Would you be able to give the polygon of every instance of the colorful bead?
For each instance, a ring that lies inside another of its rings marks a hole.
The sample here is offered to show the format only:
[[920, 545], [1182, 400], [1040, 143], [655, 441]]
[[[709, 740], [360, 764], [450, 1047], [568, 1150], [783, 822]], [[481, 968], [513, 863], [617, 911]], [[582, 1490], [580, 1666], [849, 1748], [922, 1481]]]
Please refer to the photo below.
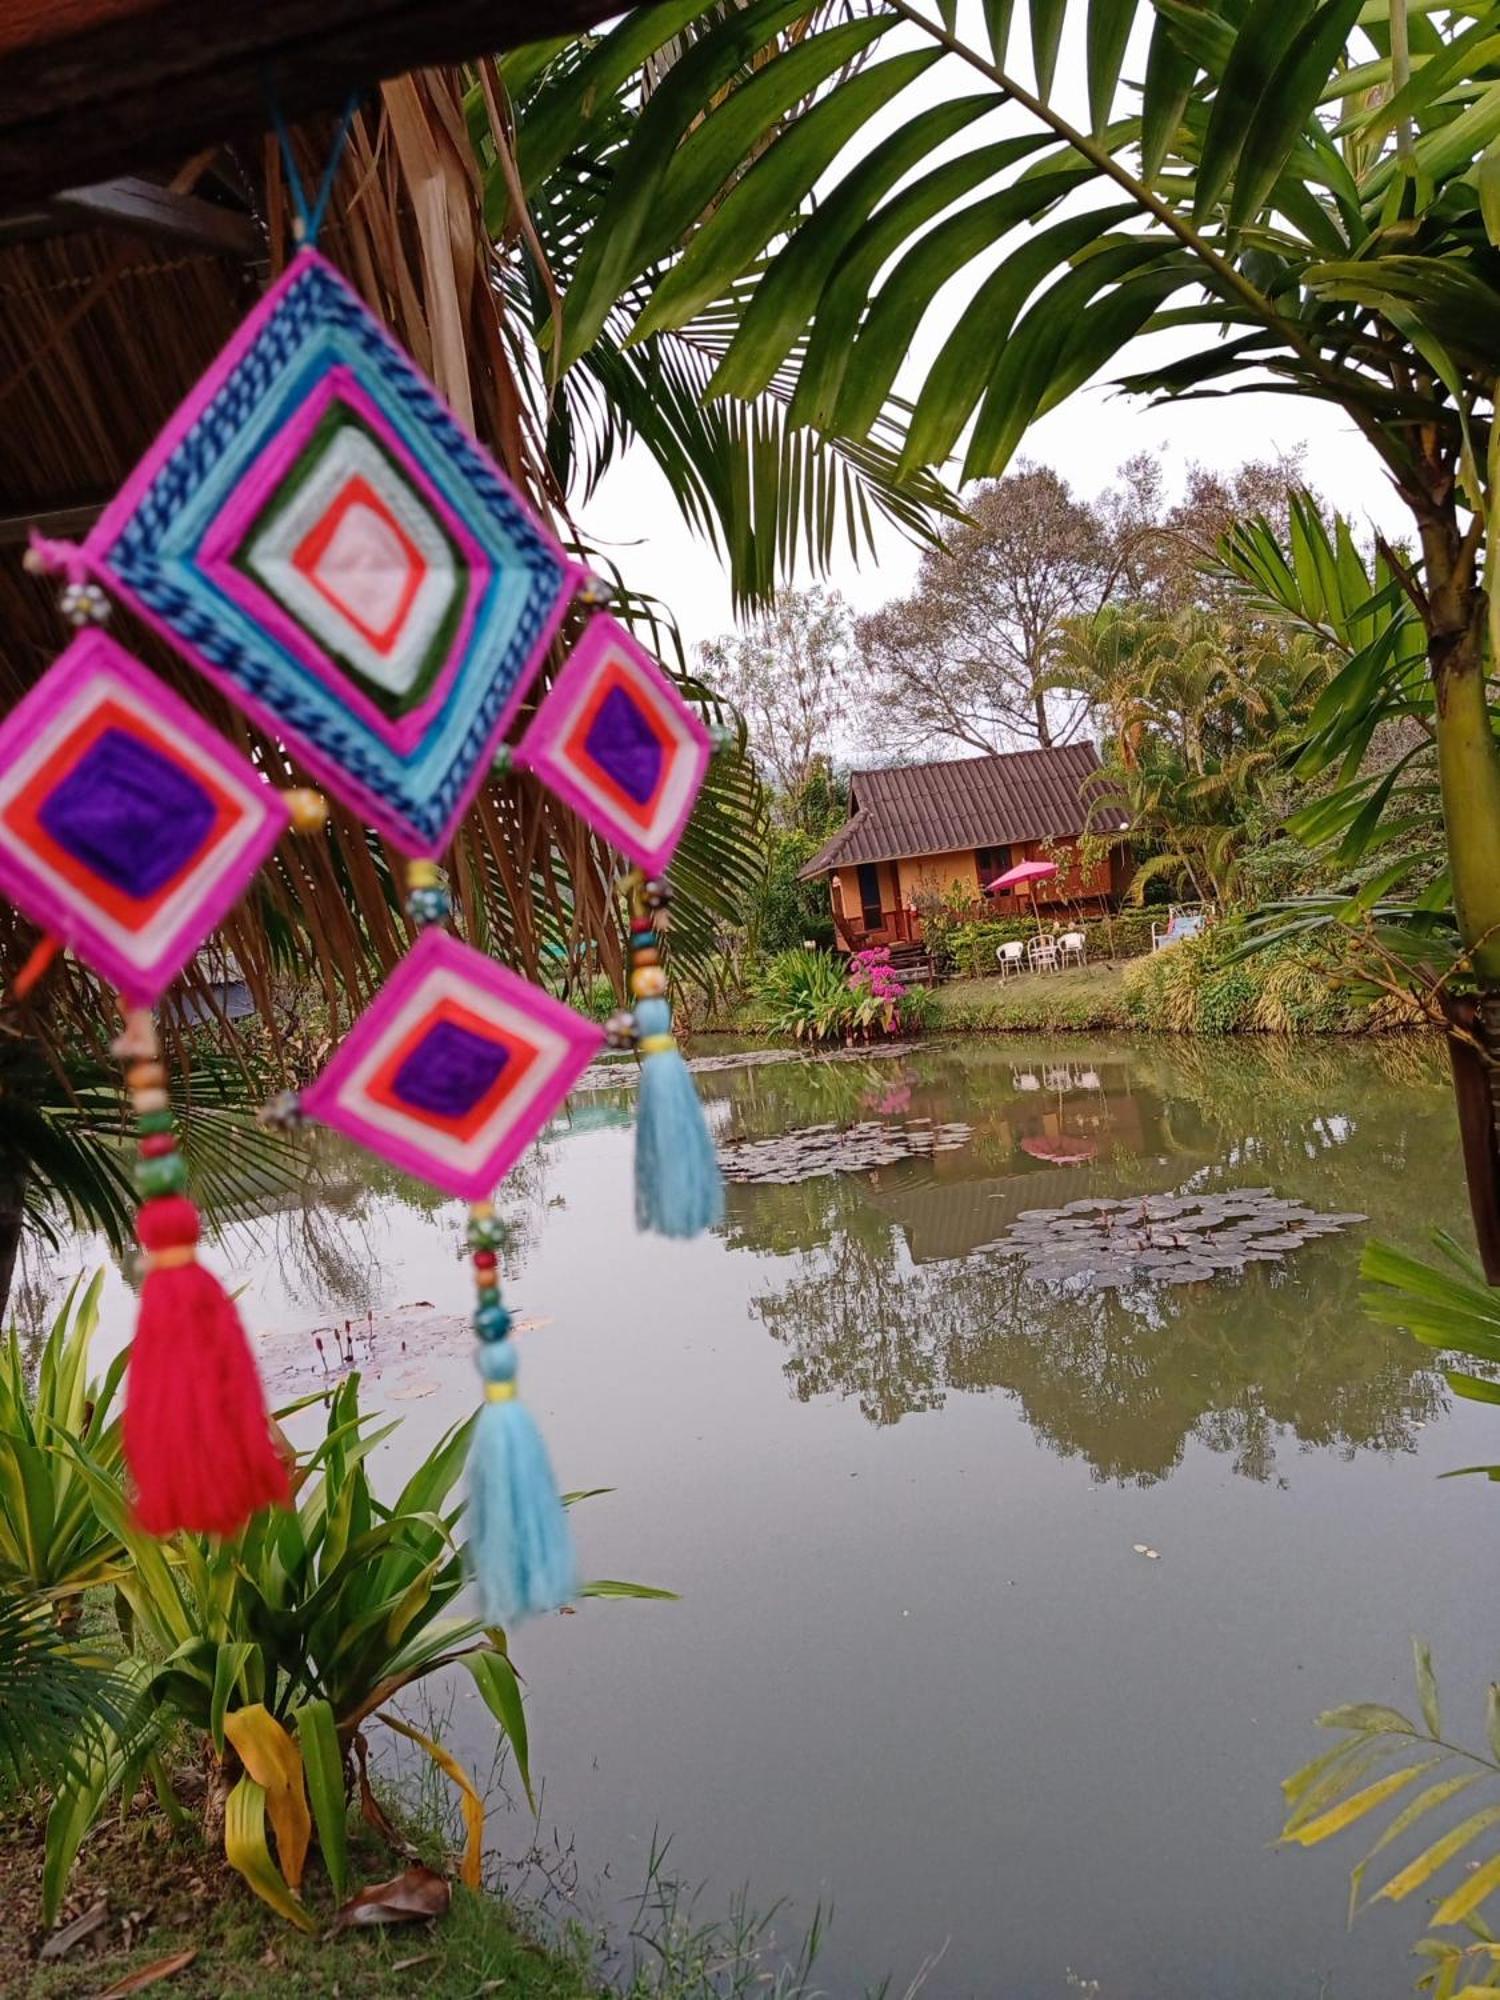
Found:
[[126, 1070], [126, 1086], [133, 1091], [154, 1087], [165, 1087], [168, 1079], [165, 1068], [158, 1060], [132, 1062]]
[[187, 1184], [186, 1164], [181, 1155], [175, 1151], [159, 1158], [142, 1158], [137, 1162], [134, 1176], [136, 1185], [141, 1195], [147, 1199], [184, 1192]]
[[482, 1248], [475, 1251], [472, 1260], [476, 1270], [481, 1272], [495, 1270], [497, 1263], [497, 1259], [494, 1249]]
[[322, 793], [310, 787], [296, 787], [283, 792], [283, 800], [289, 810], [294, 831], [301, 835], [314, 835], [326, 826], [329, 816], [328, 802]]
[[479, 1271], [475, 1276], [476, 1287], [480, 1293], [492, 1293], [497, 1291], [499, 1286], [499, 1274], [497, 1270]]
[[446, 922], [452, 913], [451, 899], [447, 890], [440, 885], [414, 887], [407, 898], [406, 907], [407, 913], [414, 925], [421, 926]]
[[407, 884], [411, 889], [435, 885], [441, 882], [441, 872], [437, 864], [429, 859], [414, 859], [407, 864]]
[[654, 947], [648, 948], [637, 948], [632, 955], [633, 965], [638, 968], [658, 965], [660, 961], [659, 953]]
[[467, 1235], [469, 1247], [477, 1252], [498, 1250], [503, 1247], [504, 1229], [502, 1224], [492, 1211], [487, 1214], [480, 1214], [477, 1210], [471, 1214]]
[[634, 1017], [629, 1011], [621, 1009], [611, 1014], [605, 1024], [605, 1032], [608, 1045], [617, 1049], [633, 1047], [637, 1032]]
[[168, 1129], [143, 1136], [139, 1143], [139, 1154], [142, 1159], [163, 1157], [177, 1151], [177, 1142], [173, 1133]]
[[478, 1305], [473, 1316], [474, 1329], [483, 1342], [497, 1342], [505, 1340], [511, 1330], [512, 1316], [507, 1308], [497, 1301], [487, 1301]]
[[137, 1135], [144, 1136], [171, 1133], [174, 1121], [170, 1109], [144, 1113], [137, 1118], [136, 1125]]
[[111, 1044], [111, 1052], [118, 1058], [124, 1060], [134, 1058], [153, 1060], [159, 1055], [159, 1045], [150, 1009], [132, 1008], [125, 1013], [122, 1031]]
[[657, 942], [656, 931], [652, 928], [633, 930], [630, 936], [630, 944], [632, 949], [655, 949]]
[[671, 889], [664, 879], [654, 878], [646, 881], [643, 887], [642, 896], [647, 905], [653, 909], [665, 908], [671, 902]]
[[636, 999], [664, 997], [667, 984], [665, 975], [659, 966], [645, 966], [631, 973], [631, 990]]
[[152, 1087], [131, 1092], [133, 1107], [138, 1116], [142, 1116], [164, 1111], [169, 1109], [169, 1100], [166, 1091], [160, 1088]]

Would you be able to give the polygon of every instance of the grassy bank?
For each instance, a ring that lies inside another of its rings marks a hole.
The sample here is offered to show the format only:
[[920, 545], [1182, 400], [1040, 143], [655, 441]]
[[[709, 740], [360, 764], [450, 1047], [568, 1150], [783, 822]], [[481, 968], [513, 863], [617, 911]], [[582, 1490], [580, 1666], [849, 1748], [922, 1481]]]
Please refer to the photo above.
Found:
[[[1360, 985], [1356, 963], [1334, 957], [1327, 947], [1277, 946], [1241, 958], [1233, 955], [1240, 935], [1227, 926], [1204, 938], [1186, 941], [1155, 955], [1114, 962], [1098, 961], [1061, 971], [954, 979], [933, 989], [930, 999], [932, 1031], [977, 1033], [1107, 1031], [1219, 1036], [1228, 1034], [1329, 1035], [1366, 1034], [1422, 1024], [1422, 1008]], [[776, 1025], [763, 1004], [750, 1000], [712, 1020], [709, 1030], [749, 1035], [773, 1033]]]
[[995, 977], [952, 981], [934, 990], [939, 1032], [1070, 1031], [1119, 1029], [1128, 1026], [1125, 991], [1126, 968], [1122, 965], [1096, 964], [1050, 973], [1026, 973], [1006, 979]]
[[[105, 1921], [58, 1961], [38, 1962], [42, 1844], [40, 1821], [19, 1817], [0, 1826], [0, 1896], [8, 1916], [0, 1936], [0, 1992], [51, 2000], [54, 1995], [102, 1994], [129, 1977], [160, 1965], [162, 1995], [283, 2000], [290, 1991], [312, 1996], [358, 1994], [362, 2000], [401, 2000], [418, 1991], [439, 2000], [502, 1992], [514, 2000], [593, 2000], [603, 1989], [589, 1974], [585, 1952], [575, 1960], [539, 1945], [502, 1898], [453, 1886], [451, 1907], [441, 1918], [307, 1936], [279, 1918], [225, 1865], [221, 1844], [208, 1845], [194, 1823], [172, 1828], [159, 1810], [139, 1804], [128, 1815], [107, 1817], [82, 1849], [62, 1922], [105, 1904]], [[350, 1829], [351, 1851], [368, 1878], [399, 1873], [405, 1864], [353, 1818]], [[405, 1825], [402, 1830], [431, 1865], [444, 1863], [438, 1835]], [[308, 1899], [321, 1919], [332, 1918], [333, 1900], [310, 1876]], [[191, 1953], [190, 1961], [168, 1975], [164, 1963]]]

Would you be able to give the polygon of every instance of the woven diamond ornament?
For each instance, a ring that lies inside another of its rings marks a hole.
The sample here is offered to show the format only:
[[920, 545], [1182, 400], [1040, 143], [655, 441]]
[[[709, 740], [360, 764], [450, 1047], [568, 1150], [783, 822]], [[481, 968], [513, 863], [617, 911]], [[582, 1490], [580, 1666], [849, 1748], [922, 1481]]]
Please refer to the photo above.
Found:
[[660, 873], [674, 851], [706, 774], [713, 747], [707, 730], [659, 666], [615, 619], [600, 613], [590, 620], [519, 747], [516, 759], [650, 874]]
[[444, 931], [426, 929], [300, 1102], [305, 1113], [344, 1133], [391, 1163], [455, 1196], [482, 1201], [554, 1112], [604, 1039], [601, 1028]]
[[584, 577], [342, 278], [313, 250], [301, 251], [179, 409], [87, 539], [82, 560], [273, 735], [285, 740], [329, 789], [409, 854], [437, 855], [478, 787], [568, 605]]
[[81, 635], [0, 726], [0, 893], [117, 987], [129, 1006], [153, 1003], [236, 901], [288, 823], [288, 808], [279, 794], [182, 701], [107, 636], [95, 630]]

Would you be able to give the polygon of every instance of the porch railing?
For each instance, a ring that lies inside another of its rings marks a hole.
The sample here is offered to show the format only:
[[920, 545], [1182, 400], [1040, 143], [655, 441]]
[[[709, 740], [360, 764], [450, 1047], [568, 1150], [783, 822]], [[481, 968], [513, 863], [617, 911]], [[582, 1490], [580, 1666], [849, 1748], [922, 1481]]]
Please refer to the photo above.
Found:
[[878, 922], [864, 911], [852, 916], [846, 913], [835, 916], [835, 929], [841, 943], [852, 949], [874, 942], [883, 944], [920, 943], [923, 937], [921, 918], [915, 909], [900, 907], [880, 910]]

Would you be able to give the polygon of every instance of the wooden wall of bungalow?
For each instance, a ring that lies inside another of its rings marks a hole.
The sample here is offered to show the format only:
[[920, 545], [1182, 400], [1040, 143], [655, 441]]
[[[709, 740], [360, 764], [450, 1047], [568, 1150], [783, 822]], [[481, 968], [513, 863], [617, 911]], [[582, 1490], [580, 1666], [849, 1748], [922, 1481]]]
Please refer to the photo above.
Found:
[[[939, 898], [963, 902], [983, 902], [995, 916], [1031, 915], [1034, 909], [1044, 920], [1065, 919], [1070, 913], [1093, 914], [1119, 905], [1133, 868], [1127, 853], [1120, 848], [1086, 864], [1079, 853], [1079, 837], [1055, 837], [1046, 841], [1020, 841], [1008, 845], [911, 856], [858, 864], [844, 863], [830, 873], [830, 895], [837, 942], [844, 949], [923, 942], [920, 906]], [[983, 885], [1028, 859], [1057, 861], [1059, 872], [1018, 893], [983, 897]]]

